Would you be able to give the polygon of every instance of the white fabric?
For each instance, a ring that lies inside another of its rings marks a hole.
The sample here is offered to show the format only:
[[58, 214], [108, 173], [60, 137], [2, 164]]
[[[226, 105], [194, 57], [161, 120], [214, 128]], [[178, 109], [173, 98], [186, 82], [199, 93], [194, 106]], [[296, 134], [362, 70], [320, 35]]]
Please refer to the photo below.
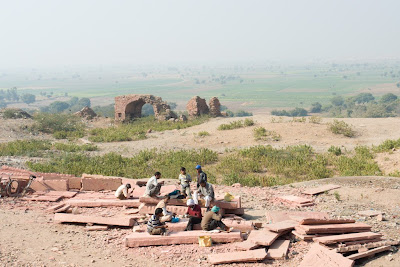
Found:
[[188, 199], [187, 202], [187, 206], [191, 206], [195, 205], [195, 203], [193, 199]]
[[126, 198], [130, 198], [129, 197], [130, 194], [126, 185], [122, 185], [116, 190], [115, 195], [117, 197], [119, 197], [122, 193]]
[[146, 184], [146, 188], [145, 195], [150, 196], [150, 191], [152, 188], [157, 186], [158, 184], [158, 182], [156, 176], [152, 176], [147, 182]]
[[198, 193], [196, 190], [193, 195], [193, 200], [196, 205], [198, 205]]
[[[204, 197], [205, 203], [205, 207], [209, 207], [211, 203], [211, 201], [214, 199], [210, 196], [206, 196]], [[196, 205], [198, 204], [198, 193], [196, 190], [193, 195], [193, 200]]]
[[209, 196], [205, 196], [204, 200], [205, 198], [205, 207], [208, 208], [209, 207], [212, 200], [213, 199]]

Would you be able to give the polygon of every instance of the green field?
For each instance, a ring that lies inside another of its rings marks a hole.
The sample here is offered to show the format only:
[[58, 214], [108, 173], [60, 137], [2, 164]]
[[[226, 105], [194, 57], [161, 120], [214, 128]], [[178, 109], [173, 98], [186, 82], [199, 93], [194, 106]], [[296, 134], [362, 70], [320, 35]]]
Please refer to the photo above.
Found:
[[182, 102], [188, 101], [192, 96], [197, 95], [206, 98], [217, 96], [221, 102], [231, 102], [246, 103], [246, 107], [309, 107], [312, 102], [328, 103], [330, 98], [335, 95], [348, 96], [362, 91], [371, 93], [377, 96], [390, 92], [399, 95], [400, 89], [396, 85], [400, 80], [400, 64], [393, 62], [382, 62], [363, 64], [345, 64], [341, 65], [327, 64], [304, 66], [276, 66], [224, 67], [177, 67], [172, 68], [162, 67], [131, 68], [83, 69], [48, 70], [44, 71], [34, 70], [6, 73], [0, 74], [0, 88], [6, 89], [16, 86], [20, 92], [28, 92], [38, 94], [42, 91], [53, 92], [55, 96], [67, 94], [71, 96], [84, 97], [112, 97], [124, 94], [150, 94], [161, 96], [165, 101]]

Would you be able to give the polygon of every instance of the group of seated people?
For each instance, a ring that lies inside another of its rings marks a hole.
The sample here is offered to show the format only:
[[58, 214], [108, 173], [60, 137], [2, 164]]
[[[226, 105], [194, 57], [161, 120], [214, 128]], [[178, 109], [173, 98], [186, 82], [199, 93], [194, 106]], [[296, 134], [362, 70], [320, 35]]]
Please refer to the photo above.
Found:
[[[206, 231], [210, 231], [219, 228], [222, 230], [230, 232], [232, 229], [228, 228], [221, 220], [222, 217], [219, 213], [220, 208], [214, 205], [211, 209], [211, 203], [215, 200], [213, 185], [207, 182], [207, 175], [202, 170], [201, 165], [196, 165], [197, 175], [197, 188], [192, 195], [190, 184], [192, 180], [191, 176], [185, 172], [187, 171], [183, 166], [180, 171], [179, 179], [179, 183], [181, 187], [180, 196], [183, 198], [188, 198], [187, 203], [188, 209], [185, 215], [189, 220], [185, 231], [189, 231], [193, 230], [193, 225], [201, 223], [201, 228]], [[167, 203], [171, 197], [169, 193], [157, 204], [155, 211], [148, 222], [147, 227], [148, 233], [152, 235], [166, 235], [168, 226], [164, 223], [172, 221], [176, 214], [172, 213], [167, 210]], [[157, 197], [160, 193], [162, 184], [157, 181], [161, 178], [161, 172], [156, 172], [147, 182], [144, 196], [153, 197]], [[116, 197], [122, 200], [130, 197], [130, 189], [133, 187], [129, 184], [119, 186], [115, 194]], [[198, 199], [199, 197], [203, 198], [205, 202], [206, 212], [203, 217]]]

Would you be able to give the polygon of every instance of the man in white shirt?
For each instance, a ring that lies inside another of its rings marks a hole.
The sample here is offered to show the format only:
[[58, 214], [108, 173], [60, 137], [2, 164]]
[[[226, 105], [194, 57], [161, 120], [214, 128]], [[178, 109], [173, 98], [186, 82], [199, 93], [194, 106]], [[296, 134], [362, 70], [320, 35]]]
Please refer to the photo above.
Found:
[[165, 195], [163, 200], [162, 200], [157, 204], [156, 209], [159, 208], [161, 208], [163, 211], [163, 215], [160, 219], [161, 222], [167, 222], [171, 221], [173, 217], [175, 214], [168, 211], [167, 210], [167, 204], [170, 198], [170, 196], [169, 195]]
[[125, 185], [124, 184], [122, 185], [116, 190], [115, 195], [118, 198], [122, 200], [128, 199], [129, 198], [131, 193], [133, 190], [133, 188], [131, 192], [129, 192], [129, 190], [131, 187], [131, 185], [129, 183]]
[[186, 173], [186, 169], [183, 167], [181, 167], [181, 172], [179, 176], [179, 183], [181, 186], [181, 191], [184, 196], [187, 197], [191, 198], [190, 181], [191, 183], [192, 179], [190, 175]]
[[156, 196], [160, 193], [161, 186], [162, 185], [158, 183], [158, 179], [161, 177], [161, 173], [160, 172], [156, 172], [153, 177], [152, 177], [147, 181], [146, 186], [145, 196], [151, 197], [155, 197]]

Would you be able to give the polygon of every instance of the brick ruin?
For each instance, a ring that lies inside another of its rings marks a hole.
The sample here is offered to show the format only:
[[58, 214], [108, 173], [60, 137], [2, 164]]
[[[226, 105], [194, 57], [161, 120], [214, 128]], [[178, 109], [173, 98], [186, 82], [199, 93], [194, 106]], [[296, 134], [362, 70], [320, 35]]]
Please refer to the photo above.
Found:
[[134, 119], [142, 117], [142, 109], [143, 105], [148, 104], [152, 105], [154, 110], [155, 116], [157, 118], [160, 120], [168, 120], [172, 118], [176, 120], [177, 116], [171, 110], [167, 102], [163, 101], [161, 97], [157, 97], [152, 95], [145, 95], [134, 94], [130, 95], [124, 95], [115, 97], [115, 121], [125, 121]]
[[[146, 104], [151, 104], [153, 107], [156, 119], [163, 120], [177, 119], [177, 115], [173, 112], [168, 104], [160, 97], [149, 95], [131, 94], [133, 95], [124, 95], [115, 97], [115, 121], [128, 121], [142, 116], [142, 107]], [[208, 106], [205, 99], [201, 98], [198, 96], [193, 96], [187, 104], [186, 108], [190, 117], [195, 117], [208, 114], [215, 117], [222, 116], [220, 109], [220, 103], [217, 97], [211, 98]]]

